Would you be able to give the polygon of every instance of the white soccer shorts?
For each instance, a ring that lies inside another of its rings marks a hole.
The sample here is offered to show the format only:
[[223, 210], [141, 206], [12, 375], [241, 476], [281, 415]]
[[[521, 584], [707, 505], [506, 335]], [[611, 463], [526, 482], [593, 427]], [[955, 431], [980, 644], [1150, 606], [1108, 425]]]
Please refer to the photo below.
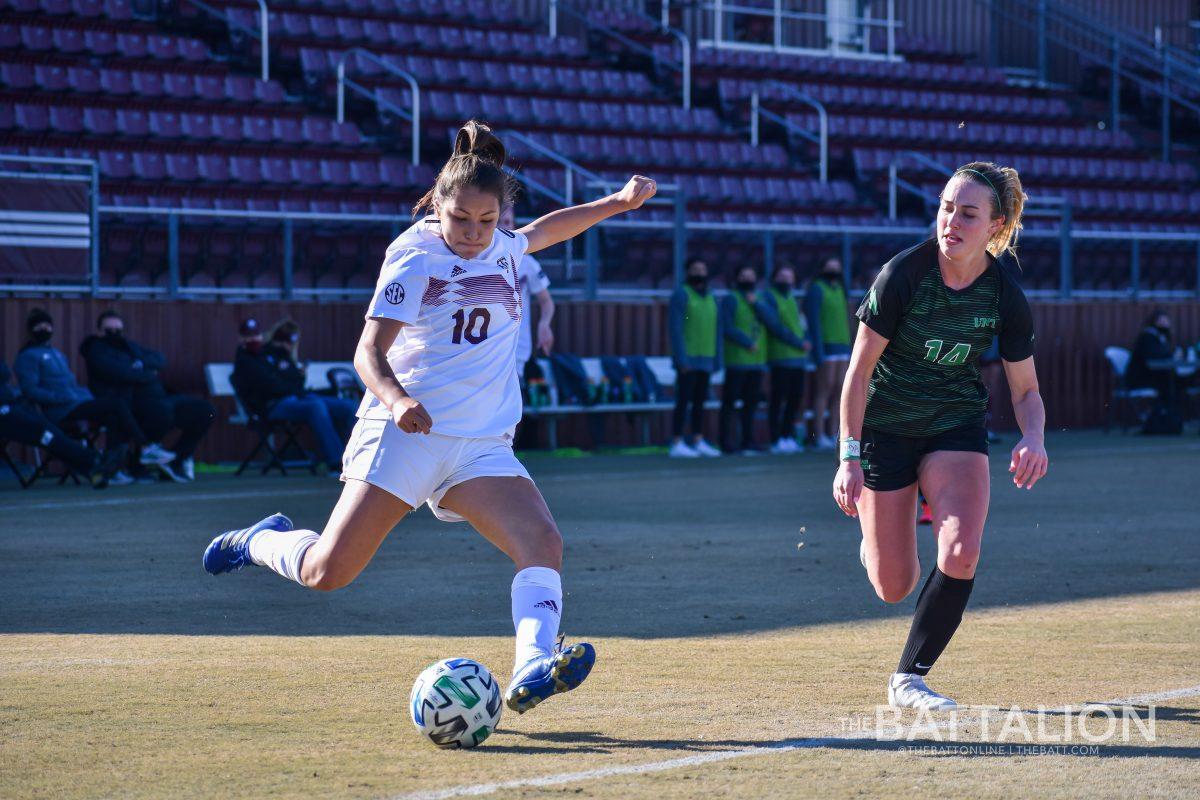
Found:
[[514, 455], [511, 436], [468, 438], [435, 434], [411, 434], [401, 431], [391, 419], [360, 419], [357, 423], [344, 454], [342, 480], [362, 480], [387, 491], [415, 509], [426, 502], [437, 519], [448, 522], [465, 522], [461, 516], [438, 505], [446, 492], [455, 485], [480, 477], [523, 477], [531, 480], [527, 470]]

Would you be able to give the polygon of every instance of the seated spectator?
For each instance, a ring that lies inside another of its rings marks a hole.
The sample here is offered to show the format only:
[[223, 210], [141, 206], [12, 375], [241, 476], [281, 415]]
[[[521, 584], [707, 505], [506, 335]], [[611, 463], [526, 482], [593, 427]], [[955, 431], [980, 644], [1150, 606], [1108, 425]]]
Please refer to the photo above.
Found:
[[1165, 310], [1156, 307], [1147, 318], [1144, 329], [1137, 335], [1125, 376], [1127, 388], [1153, 388], [1158, 391], [1160, 399], [1168, 397], [1170, 388], [1171, 371], [1150, 369], [1148, 361], [1173, 358], [1171, 327], [1171, 319]]
[[[126, 452], [126, 445], [111, 446], [102, 454], [72, 439], [22, 398], [19, 389], [10, 383], [11, 373], [6, 362], [0, 359], [0, 439], [46, 449], [53, 456], [64, 462], [74, 471], [86, 475], [94, 488], [103, 489], [112, 482], [119, 469]], [[126, 476], [121, 482], [127, 484], [131, 480]]]
[[215, 408], [208, 401], [198, 397], [167, 393], [159, 373], [165, 365], [165, 359], [161, 353], [144, 347], [124, 337], [124, 321], [117, 312], [110, 310], [101, 314], [96, 323], [100, 334], [87, 337], [79, 348], [88, 366], [89, 387], [97, 397], [117, 399], [128, 404], [141, 427], [151, 441], [159, 441], [173, 429], [181, 431], [171, 450], [171, 457], [157, 464], [166, 476], [178, 483], [194, 480], [194, 451], [215, 418]]
[[294, 321], [286, 320], [276, 325], [265, 344], [257, 322], [252, 319], [244, 322], [239, 329], [241, 343], [236, 353], [232, 381], [248, 410], [269, 420], [285, 420], [306, 423], [317, 438], [322, 458], [333, 474], [340, 475], [343, 452], [355, 423], [357, 406], [354, 402], [331, 396], [315, 394], [307, 390], [305, 369], [298, 360], [300, 328]]
[[37, 404], [48, 420], [58, 425], [83, 422], [106, 428], [109, 448], [128, 443], [140, 444], [140, 464], [163, 464], [174, 458], [174, 454], [149, 441], [133, 414], [128, 404], [119, 399], [107, 397], [97, 398], [87, 389], [78, 384], [63, 353], [50, 345], [53, 334], [53, 318], [43, 309], [32, 309], [25, 323], [30, 337], [15, 359], [14, 368], [23, 395], [27, 401]]

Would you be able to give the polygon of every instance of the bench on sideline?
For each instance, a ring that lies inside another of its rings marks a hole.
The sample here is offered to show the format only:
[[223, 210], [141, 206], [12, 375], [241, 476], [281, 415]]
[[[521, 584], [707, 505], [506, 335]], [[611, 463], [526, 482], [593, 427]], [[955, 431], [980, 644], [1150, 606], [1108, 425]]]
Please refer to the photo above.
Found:
[[[537, 361], [544, 375], [550, 401], [547, 405], [537, 406], [525, 405], [524, 417], [546, 420], [548, 445], [552, 450], [557, 448], [557, 425], [560, 418], [579, 414], [628, 414], [637, 416], [641, 427], [643, 445], [650, 445], [650, 414], [668, 412], [674, 409], [674, 399], [660, 399], [650, 402], [618, 403], [600, 403], [592, 405], [561, 404], [550, 359], [538, 357]], [[646, 357], [646, 362], [655, 375], [658, 383], [662, 389], [673, 389], [676, 382], [676, 374], [670, 357]], [[590, 383], [594, 385], [602, 382], [604, 376], [599, 357], [583, 357], [581, 361]], [[713, 373], [710, 383], [710, 391], [723, 385], [724, 370]], [[720, 401], [710, 397], [705, 403], [705, 408], [710, 410], [719, 409]]]

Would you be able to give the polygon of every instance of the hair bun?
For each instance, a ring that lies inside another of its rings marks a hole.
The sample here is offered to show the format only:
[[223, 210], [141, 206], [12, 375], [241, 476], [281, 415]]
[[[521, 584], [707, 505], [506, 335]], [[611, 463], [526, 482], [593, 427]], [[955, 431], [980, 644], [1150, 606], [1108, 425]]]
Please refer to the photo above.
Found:
[[468, 120], [457, 133], [454, 148], [454, 156], [472, 155], [498, 167], [503, 166], [506, 158], [506, 150], [500, 139], [493, 134], [490, 127], [476, 120]]

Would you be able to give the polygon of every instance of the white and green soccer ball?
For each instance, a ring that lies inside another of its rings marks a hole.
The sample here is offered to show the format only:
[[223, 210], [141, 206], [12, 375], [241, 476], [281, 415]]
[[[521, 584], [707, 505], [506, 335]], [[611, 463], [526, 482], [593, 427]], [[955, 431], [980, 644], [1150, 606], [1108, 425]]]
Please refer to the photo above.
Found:
[[500, 718], [503, 705], [499, 685], [488, 669], [478, 662], [464, 658], [450, 658], [434, 663], [421, 673], [414, 684], [410, 698], [410, 710], [413, 721], [419, 731], [436, 746], [449, 749], [475, 747], [493, 733]]

